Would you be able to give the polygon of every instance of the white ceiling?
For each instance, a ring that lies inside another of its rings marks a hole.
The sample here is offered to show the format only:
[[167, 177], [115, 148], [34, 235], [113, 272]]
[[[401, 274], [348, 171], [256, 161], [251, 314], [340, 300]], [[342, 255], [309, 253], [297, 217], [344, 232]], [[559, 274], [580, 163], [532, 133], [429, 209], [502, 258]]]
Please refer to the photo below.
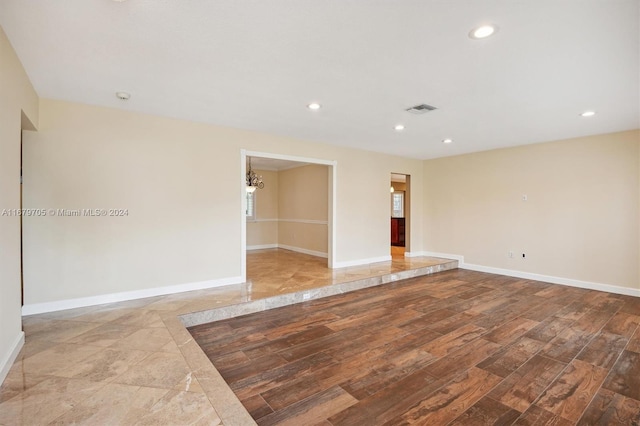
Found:
[[257, 170], [280, 171], [308, 165], [309, 163], [287, 160], [276, 159], [260, 157], [251, 157], [251, 165], [253, 169]]
[[[0, 21], [40, 96], [126, 109], [419, 158], [432, 158], [514, 145], [640, 128], [640, 67], [639, 0], [242, 0], [128, 0], [120, 3], [110, 0], [1, 0]], [[467, 33], [485, 21], [497, 24], [501, 31], [486, 40], [471, 40]], [[403, 110], [423, 102], [440, 108], [424, 115], [412, 115]], [[131, 92], [131, 99], [125, 103], [114, 96], [117, 90]], [[304, 106], [315, 100], [324, 106], [314, 113]], [[585, 119], [578, 114], [591, 108], [598, 113]], [[407, 127], [402, 133], [392, 129], [400, 122]], [[454, 138], [454, 144], [441, 144], [443, 138]]]

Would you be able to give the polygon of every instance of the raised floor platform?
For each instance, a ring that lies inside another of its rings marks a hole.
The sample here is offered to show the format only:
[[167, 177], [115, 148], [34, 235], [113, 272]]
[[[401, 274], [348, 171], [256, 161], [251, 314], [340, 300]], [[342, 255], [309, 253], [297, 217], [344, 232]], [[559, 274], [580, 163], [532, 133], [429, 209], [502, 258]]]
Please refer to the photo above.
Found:
[[246, 300], [241, 303], [195, 312], [187, 313], [179, 317], [185, 326], [191, 326], [234, 317], [339, 294], [397, 281], [431, 274], [457, 268], [458, 260], [428, 257], [403, 258], [360, 266], [335, 269], [327, 268], [325, 259], [281, 249], [269, 249], [252, 252], [247, 255], [247, 271], [248, 279], [245, 285]]
[[276, 306], [301, 300], [308, 294], [310, 299], [354, 288], [361, 288], [455, 267], [455, 263], [444, 259], [422, 258], [400, 259], [366, 266], [331, 270], [326, 267], [326, 260], [283, 250], [248, 253], [249, 282], [240, 284], [27, 316], [22, 319], [26, 341], [0, 389], [0, 424], [47, 424], [52, 422], [82, 424], [222, 424], [226, 426], [255, 424], [250, 415], [182, 323], [179, 317], [211, 321], [207, 318]]

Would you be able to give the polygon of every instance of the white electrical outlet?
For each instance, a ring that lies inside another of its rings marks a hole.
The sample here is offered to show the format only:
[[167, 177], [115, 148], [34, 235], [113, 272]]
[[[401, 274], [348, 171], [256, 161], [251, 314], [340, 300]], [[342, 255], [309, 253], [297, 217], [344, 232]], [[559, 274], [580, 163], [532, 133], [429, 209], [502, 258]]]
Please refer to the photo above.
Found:
[[511, 258], [513, 258], [513, 251], [509, 251], [508, 253], [508, 257]]
[[305, 301], [310, 299], [311, 298], [311, 294], [309, 293], [304, 293], [303, 296], [303, 300]]
[[528, 200], [528, 196], [525, 194], [523, 194], [522, 197], [522, 201], [526, 201]]

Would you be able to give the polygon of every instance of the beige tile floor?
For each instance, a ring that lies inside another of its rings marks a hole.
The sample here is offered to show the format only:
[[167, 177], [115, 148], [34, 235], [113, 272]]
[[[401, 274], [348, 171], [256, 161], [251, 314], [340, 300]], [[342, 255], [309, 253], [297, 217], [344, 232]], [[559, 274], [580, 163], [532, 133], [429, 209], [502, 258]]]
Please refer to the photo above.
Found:
[[93, 425], [122, 424], [170, 424], [219, 425], [247, 424], [253, 422], [179, 320], [180, 315], [282, 294], [442, 263], [442, 259], [394, 257], [392, 261], [357, 267], [329, 270], [324, 259], [279, 249], [250, 252], [247, 256], [248, 282], [243, 284], [31, 316], [22, 319], [27, 341], [0, 389], [0, 425], [89, 424]]

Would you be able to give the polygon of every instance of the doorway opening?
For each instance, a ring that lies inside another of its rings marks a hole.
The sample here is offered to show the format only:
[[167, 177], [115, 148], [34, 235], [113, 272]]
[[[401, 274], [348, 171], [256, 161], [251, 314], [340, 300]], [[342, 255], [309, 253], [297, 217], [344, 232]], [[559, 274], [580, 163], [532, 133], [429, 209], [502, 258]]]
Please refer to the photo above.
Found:
[[[336, 162], [325, 160], [242, 150], [241, 155], [242, 188], [241, 237], [242, 280], [247, 282], [247, 251], [278, 248], [312, 256], [330, 269], [335, 263], [335, 202]], [[247, 191], [246, 176], [249, 167], [262, 179], [263, 187], [252, 192]]]
[[390, 226], [390, 242], [392, 259], [403, 259], [406, 252], [409, 246], [410, 212], [410, 175], [398, 173], [391, 173], [390, 184], [390, 209], [391, 215]]

